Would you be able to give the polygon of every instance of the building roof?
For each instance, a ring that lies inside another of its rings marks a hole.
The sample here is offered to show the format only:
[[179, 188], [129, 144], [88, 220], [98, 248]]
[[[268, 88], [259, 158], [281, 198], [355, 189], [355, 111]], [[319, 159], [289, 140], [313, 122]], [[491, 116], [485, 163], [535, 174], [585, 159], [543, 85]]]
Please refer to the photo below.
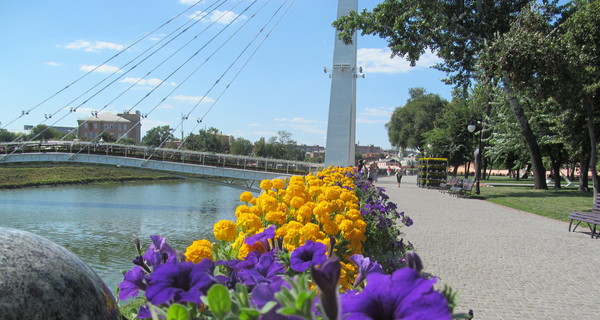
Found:
[[89, 117], [87, 118], [79, 119], [79, 121], [86, 121], [91, 122], [98, 121], [111, 122], [115, 122], [130, 123], [131, 121], [122, 117], [115, 115], [111, 113], [105, 112], [106, 113], [101, 113], [96, 116]]

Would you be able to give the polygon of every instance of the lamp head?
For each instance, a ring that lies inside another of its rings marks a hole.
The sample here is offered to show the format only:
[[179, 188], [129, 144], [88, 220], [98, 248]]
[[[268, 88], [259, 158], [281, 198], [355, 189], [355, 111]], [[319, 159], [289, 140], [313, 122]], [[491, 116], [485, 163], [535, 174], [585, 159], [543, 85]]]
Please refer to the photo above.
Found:
[[473, 133], [475, 131], [476, 127], [474, 124], [469, 124], [467, 127], [468, 131], [471, 133]]

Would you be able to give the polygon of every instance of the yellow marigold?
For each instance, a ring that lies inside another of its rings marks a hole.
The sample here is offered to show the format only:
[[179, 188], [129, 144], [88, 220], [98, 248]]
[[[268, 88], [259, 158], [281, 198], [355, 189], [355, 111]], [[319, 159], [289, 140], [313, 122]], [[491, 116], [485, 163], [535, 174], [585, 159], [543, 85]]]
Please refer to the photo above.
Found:
[[259, 230], [262, 226], [262, 222], [260, 218], [256, 215], [251, 213], [242, 213], [238, 218], [236, 224], [241, 230], [247, 233], [254, 233]]
[[250, 212], [250, 208], [246, 205], [240, 205], [236, 208], [235, 213], [236, 217], [240, 217], [238, 216], [242, 214], [242, 213], [246, 213]]
[[349, 191], [345, 191], [340, 194], [340, 199], [346, 202], [358, 202], [358, 199], [354, 193]]
[[293, 207], [297, 209], [303, 206], [305, 202], [305, 201], [303, 198], [296, 196], [291, 199], [290, 204]]
[[257, 201], [257, 198], [252, 198], [249, 203], [253, 205], [256, 205]]
[[356, 229], [357, 229], [362, 233], [364, 233], [366, 231], [366, 227], [367, 225], [365, 221], [361, 219], [356, 219], [358, 220], [354, 220], [353, 225]]
[[290, 178], [290, 182], [288, 183], [292, 184], [297, 183], [304, 184], [304, 177], [296, 175], [295, 175]]
[[262, 180], [260, 183], [260, 189], [267, 190], [271, 189], [273, 185], [271, 181], [272, 180]]
[[334, 223], [339, 224], [337, 225], [341, 224], [341, 223], [345, 218], [344, 216], [340, 214], [336, 214], [333, 219]]
[[266, 247], [265, 249], [261, 242], [258, 242], [250, 246], [244, 243], [241, 247], [238, 252], [238, 259], [242, 260], [243, 259], [251, 252], [256, 251], [260, 253], [265, 253], [266, 251]]
[[249, 208], [248, 213], [251, 213], [260, 217], [260, 215], [261, 217], [263, 212], [261, 211], [260, 207], [256, 206], [253, 206]]
[[332, 221], [328, 221], [324, 223], [323, 224], [323, 231], [328, 235], [334, 236], [338, 234], [339, 230], [338, 225], [336, 224]]
[[262, 194], [258, 197], [257, 201], [257, 205], [263, 212], [276, 211], [278, 207], [278, 202], [277, 198], [267, 194]]
[[284, 185], [284, 181], [281, 179], [273, 179], [272, 182], [272, 187], [277, 190], [283, 189], [285, 184]]
[[211, 245], [210, 241], [203, 239], [192, 242], [192, 245], [188, 246], [185, 253], [186, 261], [190, 261], [194, 263], [199, 263], [204, 259], [208, 259], [213, 260], [213, 257], [211, 249]]
[[326, 191], [326, 196], [328, 200], [334, 200], [339, 199], [341, 192], [340, 187], [328, 187]]
[[339, 225], [339, 229], [343, 232], [347, 233], [351, 232], [354, 229], [353, 222], [350, 220], [345, 219], [341, 221]]
[[251, 201], [253, 197], [252, 193], [247, 191], [241, 193], [239, 199], [243, 202], [247, 202], [247, 203]]
[[226, 220], [220, 220], [214, 225], [213, 230], [214, 235], [217, 240], [229, 241], [233, 241], [237, 234], [237, 230], [236, 225], [232, 221]]
[[282, 225], [286, 223], [286, 215], [284, 212], [278, 211], [270, 211], [265, 214], [265, 219], [266, 221], [271, 222], [278, 225]]
[[340, 261], [341, 266], [340, 279], [340, 286], [342, 287], [342, 291], [348, 290], [352, 288], [355, 277], [357, 273], [356, 270], [356, 266], [352, 263], [347, 263]]
[[297, 221], [303, 223], [307, 223], [311, 218], [313, 212], [310, 206], [306, 205], [302, 205], [297, 211], [296, 209], [296, 215], [295, 217]]
[[359, 210], [354, 209], [350, 209], [352, 210], [348, 210], [345, 215], [347, 219], [355, 221], [356, 220], [362, 220], [362, 215]]

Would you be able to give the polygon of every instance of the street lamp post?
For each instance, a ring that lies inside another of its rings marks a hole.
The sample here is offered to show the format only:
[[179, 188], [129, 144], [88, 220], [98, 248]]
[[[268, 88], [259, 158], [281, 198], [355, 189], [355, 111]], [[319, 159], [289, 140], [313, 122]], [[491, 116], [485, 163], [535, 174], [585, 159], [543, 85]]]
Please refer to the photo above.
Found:
[[[480, 194], [480, 190], [481, 168], [481, 154], [482, 154], [481, 150], [483, 149], [482, 140], [483, 128], [480, 128], [479, 132], [478, 149], [474, 151], [476, 165], [475, 180], [476, 184], [475, 185], [475, 194], [479, 195]], [[476, 128], [476, 125], [471, 124], [467, 126], [468, 131], [471, 133], [475, 132]]]

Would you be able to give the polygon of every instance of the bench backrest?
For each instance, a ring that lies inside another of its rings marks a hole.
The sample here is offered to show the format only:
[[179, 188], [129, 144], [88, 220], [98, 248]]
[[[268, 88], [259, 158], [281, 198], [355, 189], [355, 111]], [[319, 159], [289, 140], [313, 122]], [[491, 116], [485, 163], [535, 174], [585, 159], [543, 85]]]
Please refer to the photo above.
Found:
[[447, 185], [452, 186], [456, 185], [456, 184], [458, 181], [458, 177], [454, 176], [453, 176], [447, 184]]
[[598, 193], [598, 195], [595, 200], [594, 204], [592, 208], [592, 213], [599, 214], [600, 214], [600, 193]]
[[474, 184], [474, 180], [469, 179], [465, 179], [463, 183], [463, 187], [462, 188], [467, 191], [471, 191], [472, 188]]

